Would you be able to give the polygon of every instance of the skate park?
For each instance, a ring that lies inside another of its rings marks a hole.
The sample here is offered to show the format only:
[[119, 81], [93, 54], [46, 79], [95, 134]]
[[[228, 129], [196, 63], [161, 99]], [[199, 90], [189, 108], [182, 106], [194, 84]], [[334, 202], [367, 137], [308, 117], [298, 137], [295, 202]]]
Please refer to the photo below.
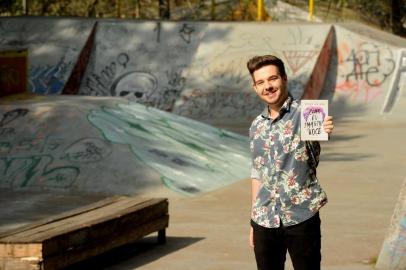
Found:
[[273, 53], [285, 60], [289, 81], [289, 89], [295, 98], [328, 99], [336, 127], [330, 141], [322, 143], [322, 153], [318, 176], [329, 197], [329, 203], [322, 210], [322, 269], [373, 269], [385, 239], [405, 176], [402, 140], [405, 130], [406, 40], [359, 24], [295, 23], [250, 23], [130, 21], [42, 18], [1, 18], [0, 23], [1, 51], [17, 51], [11, 57], [22, 59], [28, 70], [25, 92], [1, 99], [1, 144], [2, 174], [0, 178], [2, 209], [1, 232], [114, 195], [165, 197], [169, 199], [170, 219], [165, 246], [156, 246], [154, 237], [143, 238], [120, 256], [113, 254], [105, 263], [89, 262], [96, 269], [233, 269], [255, 269], [255, 261], [248, 240], [250, 201], [248, 130], [251, 121], [264, 107], [253, 93], [245, 62], [253, 55]]

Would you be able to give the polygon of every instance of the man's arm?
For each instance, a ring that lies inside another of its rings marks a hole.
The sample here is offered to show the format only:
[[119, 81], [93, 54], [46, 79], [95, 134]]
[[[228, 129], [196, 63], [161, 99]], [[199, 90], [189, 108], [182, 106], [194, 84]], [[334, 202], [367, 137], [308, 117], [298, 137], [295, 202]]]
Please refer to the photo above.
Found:
[[[252, 178], [251, 181], [251, 210], [253, 206], [254, 206], [258, 192], [260, 187], [260, 183], [261, 183], [258, 179]], [[250, 229], [249, 243], [251, 247], [254, 247], [253, 233], [253, 229], [251, 226]]]

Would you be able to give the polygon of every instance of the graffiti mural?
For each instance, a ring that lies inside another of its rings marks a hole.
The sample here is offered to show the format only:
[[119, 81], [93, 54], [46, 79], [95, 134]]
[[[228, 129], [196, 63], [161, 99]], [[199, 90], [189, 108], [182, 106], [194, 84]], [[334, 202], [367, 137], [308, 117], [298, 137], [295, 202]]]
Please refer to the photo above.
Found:
[[0, 134], [2, 135], [0, 139], [0, 187], [5, 188], [26, 188], [39, 187], [63, 189], [70, 188], [76, 181], [80, 174], [84, 164], [95, 163], [105, 160], [111, 153], [112, 149], [109, 143], [102, 139], [91, 137], [82, 137], [76, 140], [71, 137], [67, 138], [61, 133], [57, 135], [61, 127], [49, 126], [44, 126], [42, 119], [36, 119], [39, 115], [37, 109], [30, 107], [23, 107], [11, 108], [5, 107], [0, 114]]
[[211, 127], [193, 120], [171, 114], [135, 103], [119, 104], [114, 107], [104, 107], [100, 110], [93, 110], [88, 117], [91, 123], [99, 129], [107, 139], [114, 143], [129, 145], [135, 156], [161, 175], [161, 180], [168, 186], [176, 191], [190, 195], [208, 191], [249, 176], [249, 157], [247, 137]]
[[119, 53], [113, 61], [103, 67], [99, 73], [93, 71], [85, 80], [85, 88], [82, 94], [87, 95], [95, 96], [110, 95], [112, 91], [110, 87], [114, 84], [114, 80], [117, 74], [123, 70], [125, 70], [129, 61], [130, 61], [130, 57], [125, 53]]
[[395, 69], [395, 61], [393, 53], [391, 49], [368, 42], [362, 42], [355, 48], [351, 47], [345, 42], [339, 47], [338, 54], [339, 72], [341, 77], [336, 86], [336, 91], [350, 95], [353, 99], [362, 100], [367, 103], [374, 100], [382, 94], [382, 89], [381, 87], [393, 73]]

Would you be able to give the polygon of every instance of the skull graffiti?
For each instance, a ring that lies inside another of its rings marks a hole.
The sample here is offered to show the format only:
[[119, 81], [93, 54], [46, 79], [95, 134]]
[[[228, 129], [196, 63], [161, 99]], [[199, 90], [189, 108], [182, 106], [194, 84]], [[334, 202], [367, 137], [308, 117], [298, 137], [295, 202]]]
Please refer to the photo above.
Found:
[[111, 95], [116, 96], [124, 97], [130, 100], [145, 104], [149, 102], [150, 98], [156, 90], [158, 85], [157, 80], [153, 75], [145, 72], [133, 71], [124, 74], [118, 77], [114, 82], [111, 87]]

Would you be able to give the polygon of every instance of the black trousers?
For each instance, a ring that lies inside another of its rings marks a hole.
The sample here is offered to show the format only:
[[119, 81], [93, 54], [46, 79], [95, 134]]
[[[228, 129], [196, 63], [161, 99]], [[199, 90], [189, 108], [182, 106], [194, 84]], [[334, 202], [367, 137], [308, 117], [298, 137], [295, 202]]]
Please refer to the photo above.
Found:
[[320, 221], [319, 212], [316, 215], [305, 221], [296, 225], [290, 226], [284, 226], [282, 225], [278, 228], [266, 228], [259, 225], [251, 220], [251, 224], [254, 232], [254, 251], [258, 270], [283, 270], [286, 258], [286, 251], [289, 251], [293, 266], [295, 270], [320, 270], [321, 254], [321, 240]]

